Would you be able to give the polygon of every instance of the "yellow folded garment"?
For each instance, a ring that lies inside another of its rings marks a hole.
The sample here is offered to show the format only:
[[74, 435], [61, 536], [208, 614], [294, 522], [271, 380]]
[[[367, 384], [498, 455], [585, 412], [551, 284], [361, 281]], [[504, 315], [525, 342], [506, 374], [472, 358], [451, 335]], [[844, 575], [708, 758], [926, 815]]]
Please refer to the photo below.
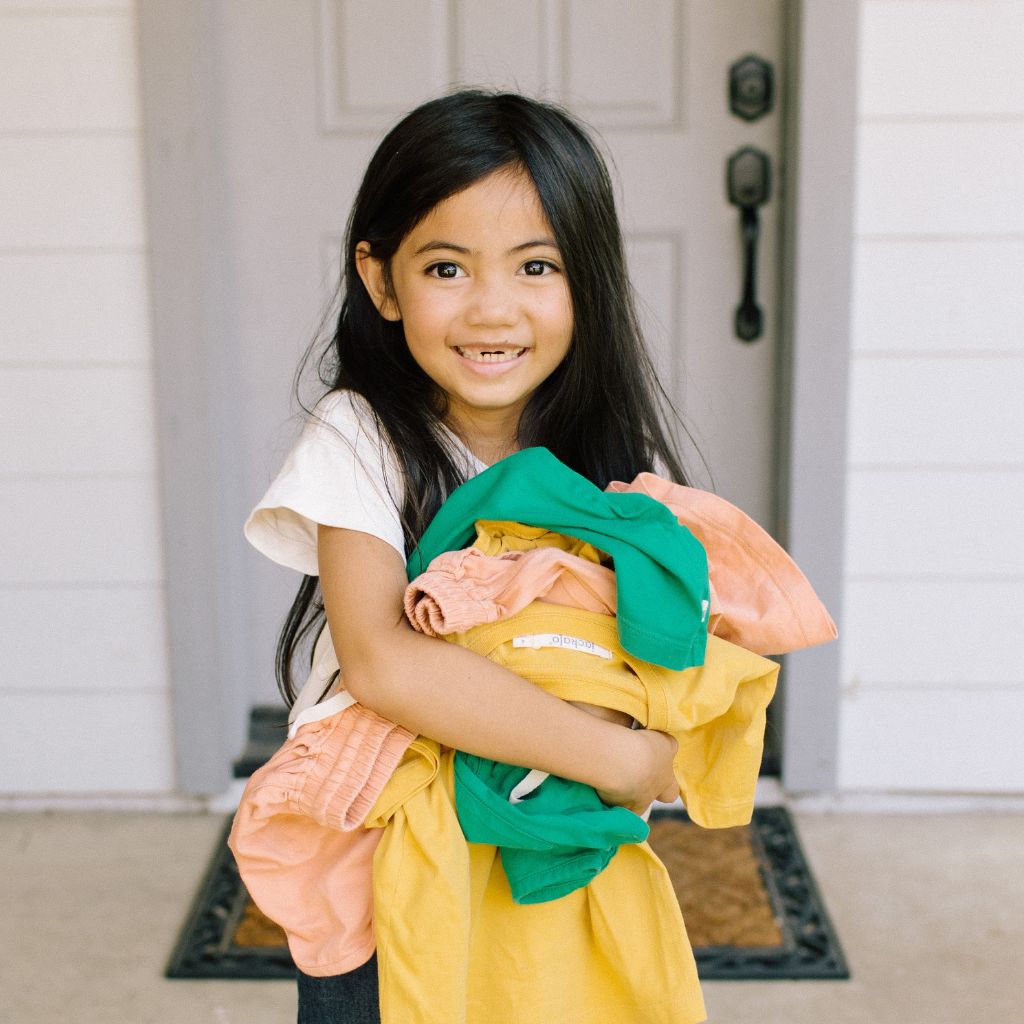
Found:
[[[452, 752], [421, 736], [411, 746], [365, 822], [385, 830], [374, 858], [374, 926], [377, 942], [382, 1024], [538, 1024], [565, 1020], [578, 1024], [696, 1024], [706, 1018], [694, 961], [668, 873], [646, 843], [622, 846], [607, 868], [585, 887], [550, 903], [516, 905], [494, 846], [466, 843], [455, 813]], [[704, 666], [674, 672], [631, 659], [619, 645], [613, 617], [537, 603], [509, 620], [475, 628], [450, 640], [494, 659], [560, 697], [615, 708], [680, 740], [675, 772], [692, 818], [705, 826], [722, 827], [749, 822], [762, 747], [765, 709], [775, 688], [777, 664], [711, 636]], [[581, 646], [536, 647], [536, 639], [517, 647], [514, 639], [550, 634], [582, 640]]]
[[[507, 620], [482, 625], [446, 639], [486, 656], [562, 699], [592, 704], [625, 712], [645, 727], [669, 733], [680, 743], [674, 766], [682, 797], [692, 819], [704, 827], [721, 828], [749, 823], [752, 812], [754, 790], [762, 758], [766, 709], [774, 693], [779, 664], [715, 636], [709, 637], [704, 665], [678, 671], [644, 662], [627, 653], [619, 644], [614, 617], [537, 601]], [[525, 638], [551, 636], [553, 646], [534, 646], [545, 641]], [[584, 641], [578, 645], [556, 640], [564, 637]], [[601, 648], [610, 658], [586, 652]]]
[[465, 842], [455, 812], [452, 772], [453, 752], [421, 738], [412, 744], [366, 825], [386, 828], [374, 860], [374, 913], [382, 1024], [533, 1024], [562, 1021], [574, 1024], [692, 1024], [706, 1019], [695, 965], [671, 882], [665, 869], [646, 843], [621, 848], [607, 868], [589, 885], [555, 901], [525, 906], [514, 902], [495, 847]]

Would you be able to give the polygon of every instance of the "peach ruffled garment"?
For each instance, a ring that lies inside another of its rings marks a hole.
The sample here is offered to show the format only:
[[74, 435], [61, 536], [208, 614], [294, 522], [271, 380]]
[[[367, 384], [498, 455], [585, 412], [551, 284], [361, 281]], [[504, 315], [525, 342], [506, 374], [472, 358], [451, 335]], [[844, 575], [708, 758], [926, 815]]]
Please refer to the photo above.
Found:
[[[406, 589], [404, 601], [406, 616], [417, 630], [431, 636], [441, 636], [464, 632], [475, 626], [510, 618], [535, 600], [614, 615], [616, 604], [614, 572], [605, 566], [556, 548], [544, 547], [488, 555], [475, 547], [441, 554]], [[482, 521], [478, 528], [485, 532], [493, 524]], [[501, 523], [501, 528], [514, 528], [515, 524]]]
[[360, 704], [353, 704], [333, 716], [303, 725], [247, 782], [228, 841], [249, 893], [262, 911], [285, 931], [295, 963], [306, 973], [317, 977], [345, 973], [368, 961], [376, 948], [372, 927], [372, 862], [382, 831], [361, 826], [415, 736]]

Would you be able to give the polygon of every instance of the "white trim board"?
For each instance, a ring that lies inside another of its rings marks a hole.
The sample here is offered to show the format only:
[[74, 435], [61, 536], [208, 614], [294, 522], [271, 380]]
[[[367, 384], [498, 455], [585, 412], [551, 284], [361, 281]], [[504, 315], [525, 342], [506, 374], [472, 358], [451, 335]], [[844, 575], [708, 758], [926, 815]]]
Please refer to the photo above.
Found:
[[[786, 164], [783, 176], [787, 214], [783, 221], [783, 326], [779, 377], [783, 435], [780, 439], [780, 538], [812, 583], [842, 631], [843, 551], [845, 524], [847, 401], [850, 346], [858, 54], [859, 0], [792, 0], [787, 6]], [[782, 783], [789, 792], [834, 791], [837, 778], [839, 707], [839, 645], [835, 643], [786, 656], [783, 663], [781, 691], [783, 732]]]

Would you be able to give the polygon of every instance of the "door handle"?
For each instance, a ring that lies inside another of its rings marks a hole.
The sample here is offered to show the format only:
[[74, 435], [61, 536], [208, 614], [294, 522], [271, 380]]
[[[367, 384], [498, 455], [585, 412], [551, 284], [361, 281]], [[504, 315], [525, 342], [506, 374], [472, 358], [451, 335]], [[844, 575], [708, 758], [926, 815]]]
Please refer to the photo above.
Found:
[[763, 312], [756, 299], [756, 267], [757, 247], [760, 231], [758, 208], [770, 199], [770, 160], [766, 153], [753, 147], [743, 147], [730, 156], [727, 167], [727, 189], [729, 201], [740, 209], [740, 222], [744, 253], [743, 289], [740, 303], [735, 312], [734, 330], [737, 337], [746, 342], [756, 341], [763, 334]]

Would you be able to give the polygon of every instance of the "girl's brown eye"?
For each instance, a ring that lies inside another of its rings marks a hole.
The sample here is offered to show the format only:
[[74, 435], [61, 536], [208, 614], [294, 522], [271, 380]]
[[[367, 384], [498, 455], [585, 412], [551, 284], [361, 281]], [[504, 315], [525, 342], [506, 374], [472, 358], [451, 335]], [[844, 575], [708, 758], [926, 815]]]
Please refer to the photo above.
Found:
[[535, 260], [525, 263], [523, 269], [525, 274], [529, 276], [542, 276], [549, 272], [555, 272], [556, 269], [554, 265], [544, 260]]
[[455, 263], [443, 262], [434, 264], [427, 268], [427, 273], [439, 278], [450, 279], [458, 276], [459, 268]]

